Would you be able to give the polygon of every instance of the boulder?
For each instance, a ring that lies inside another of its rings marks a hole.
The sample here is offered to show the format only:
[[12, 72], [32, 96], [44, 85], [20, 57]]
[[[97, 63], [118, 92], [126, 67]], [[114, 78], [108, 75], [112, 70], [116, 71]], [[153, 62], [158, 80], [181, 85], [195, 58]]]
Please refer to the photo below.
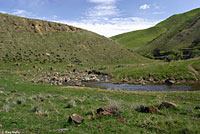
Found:
[[83, 103], [85, 101], [81, 99], [76, 99], [75, 102], [78, 103]]
[[108, 105], [104, 107], [102, 107], [97, 109], [97, 114], [108, 116], [116, 115], [119, 111], [118, 107], [117, 107], [113, 105]]
[[174, 78], [170, 78], [166, 80], [165, 81], [166, 84], [170, 84], [171, 85], [176, 83], [175, 79]]
[[10, 93], [16, 93], [18, 91], [14, 89], [10, 91], [12, 92]]
[[159, 106], [162, 108], [162, 107], [169, 108], [176, 108], [177, 106], [177, 105], [171, 102], [161, 102], [163, 103]]
[[21, 64], [19, 62], [15, 62], [14, 65], [16, 66], [20, 66]]
[[66, 108], [71, 108], [76, 107], [76, 102], [75, 101], [71, 101], [67, 104]]
[[73, 122], [77, 124], [81, 124], [83, 122], [83, 118], [81, 116], [77, 114], [71, 114], [73, 115], [69, 116], [68, 122], [71, 123]]
[[50, 67], [51, 72], [52, 71], [56, 71], [56, 68], [52, 67]]
[[148, 106], [150, 107], [146, 106], [140, 106], [140, 109], [138, 109], [142, 112], [147, 113], [154, 113], [158, 112], [158, 109], [157, 108], [153, 106]]

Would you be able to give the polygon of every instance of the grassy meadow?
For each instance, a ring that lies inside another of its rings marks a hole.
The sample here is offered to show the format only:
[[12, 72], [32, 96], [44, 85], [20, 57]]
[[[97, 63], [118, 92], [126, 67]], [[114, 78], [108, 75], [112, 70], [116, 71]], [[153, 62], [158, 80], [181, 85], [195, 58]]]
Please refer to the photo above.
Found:
[[[125, 133], [132, 134], [133, 132], [137, 134], [154, 134], [158, 133], [167, 134], [183, 134], [187, 133], [192, 134], [196, 134], [200, 133], [199, 124], [200, 126], [200, 111], [198, 108], [200, 100], [199, 98], [200, 92], [196, 91], [190, 92], [140, 92], [118, 91], [109, 91], [104, 89], [84, 87], [56, 86], [52, 86], [47, 84], [34, 84], [28, 81], [29, 79], [49, 70], [52, 64], [46, 65], [40, 65], [44, 68], [41, 72], [37, 72], [32, 66], [27, 64], [22, 66], [14, 66], [12, 62], [9, 64], [2, 64], [0, 67], [0, 122], [3, 131], [19, 131], [20, 133], [31, 134], [57, 134], [55, 133], [86, 134], [119, 133], [123, 134]], [[158, 107], [164, 101], [172, 102], [178, 105], [178, 107], [169, 109], [165, 108], [160, 110], [156, 113], [143, 113], [136, 110], [140, 105]], [[113, 105], [119, 109], [117, 116], [103, 116], [93, 119], [88, 118], [89, 115], [95, 115], [97, 109], [108, 105]], [[116, 65], [110, 66], [106, 66], [107, 69], [115, 70], [112, 75], [116, 76], [117, 81], [119, 76], [123, 76], [129, 70], [128, 74], [136, 75], [135, 73], [141, 71], [134, 70], [135, 66], [140, 66], [133, 64], [124, 68], [114, 69], [110, 69], [116, 67]], [[74, 123], [68, 123], [68, 117], [74, 113], [81, 115], [84, 119], [83, 123], [78, 125]], [[179, 66], [180, 69], [183, 65], [187, 66], [195, 61], [188, 61], [183, 63], [171, 63], [170, 66]], [[137, 74], [142, 76], [150, 71], [156, 72], [152, 67], [154, 63], [148, 64], [147, 70], [140, 68], [145, 71], [141, 74]], [[167, 63], [156, 61], [159, 63], [156, 63], [158, 67], [168, 68]], [[58, 71], [63, 71], [65, 66], [62, 64], [54, 65]], [[70, 108], [66, 108], [69, 103], [75, 102], [76, 106]], [[199, 65], [196, 61], [194, 68], [198, 69]], [[102, 66], [94, 67], [101, 70]]]
[[[61, 133], [60, 131], [64, 128], [66, 130], [62, 133], [78, 134], [83, 134], [119, 133], [123, 134], [125, 133], [132, 134], [133, 132], [137, 134], [153, 134], [157, 133], [168, 134], [183, 134], [187, 133], [192, 134], [196, 134], [200, 133], [199, 124], [200, 126], [200, 109], [195, 109], [199, 104], [200, 100], [199, 98], [200, 92], [164, 92], [160, 93], [150, 92], [139, 92], [117, 91], [109, 91], [95, 88], [79, 87], [53, 86], [42, 84], [38, 84], [38, 85], [23, 81], [23, 78], [12, 72], [0, 71], [0, 86], [1, 90], [0, 97], [0, 123], [3, 127], [2, 130], [13, 131], [19, 131], [20, 133], [35, 134], [50, 134]], [[101, 116], [95, 119], [88, 119], [87, 115], [95, 114], [97, 108], [111, 104], [119, 108], [118, 117], [112, 116]], [[159, 109], [159, 113], [142, 113], [134, 109], [141, 105], [158, 107], [163, 101], [169, 101], [178, 105], [178, 108], [166, 109]], [[83, 123], [79, 125], [68, 123], [68, 117], [74, 113], [81, 115], [84, 119]], [[76, 107], [69, 108], [65, 108], [70, 101], [75, 101], [79, 99], [83, 101], [76, 104]], [[120, 121], [119, 117], [122, 118]]]

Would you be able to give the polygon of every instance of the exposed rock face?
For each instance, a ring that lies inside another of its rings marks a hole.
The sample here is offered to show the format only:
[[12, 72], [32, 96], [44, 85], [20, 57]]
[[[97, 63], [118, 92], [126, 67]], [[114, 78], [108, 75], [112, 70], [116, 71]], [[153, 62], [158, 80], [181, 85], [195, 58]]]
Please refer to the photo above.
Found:
[[73, 114], [69, 117], [68, 122], [70, 123], [75, 122], [73, 123], [80, 124], [83, 122], [83, 118], [79, 115], [77, 114]]
[[171, 102], [162, 102], [162, 105], [161, 103], [160, 108], [164, 107], [167, 108], [175, 108], [179, 107], [175, 104]]

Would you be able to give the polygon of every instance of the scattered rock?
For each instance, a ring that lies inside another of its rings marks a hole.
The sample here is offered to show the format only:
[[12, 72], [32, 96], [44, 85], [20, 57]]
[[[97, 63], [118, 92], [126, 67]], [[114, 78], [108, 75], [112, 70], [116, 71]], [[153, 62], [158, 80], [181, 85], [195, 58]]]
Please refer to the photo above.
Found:
[[57, 132], [64, 132], [70, 130], [66, 128], [63, 129], [58, 129]]
[[162, 105], [161, 103], [160, 108], [164, 107], [167, 108], [177, 108], [177, 105], [171, 102], [162, 102]]
[[174, 78], [170, 78], [166, 80], [165, 79], [165, 83], [170, 84], [171, 85], [176, 83], [175, 79]]
[[76, 102], [75, 101], [71, 101], [67, 104], [66, 108], [71, 108], [76, 107]]
[[14, 65], [16, 66], [20, 66], [21, 64], [19, 62], [15, 62]]
[[78, 99], [74, 101], [77, 103], [83, 103], [84, 101], [85, 100]]
[[5, 89], [1, 88], [0, 89], [0, 94], [4, 93], [3, 90]]
[[36, 113], [41, 111], [41, 108], [38, 106], [34, 106], [32, 110], [33, 112], [37, 112]]
[[106, 116], [110, 116], [117, 115], [119, 111], [119, 108], [113, 105], [108, 105], [104, 107], [102, 107], [97, 109], [97, 114]]
[[65, 128], [61, 129], [54, 130], [56, 129], [53, 130], [50, 130], [50, 132], [61, 132], [59, 133], [63, 132], [62, 133], [66, 131], [69, 131], [69, 129]]
[[73, 115], [69, 116], [68, 122], [71, 123], [73, 122], [77, 124], [81, 124], [83, 122], [83, 118], [81, 116], [77, 114], [71, 114]]
[[75, 67], [75, 64], [71, 64], [71, 63], [66, 66], [68, 67]]
[[[52, 67], [51, 68], [52, 72], [45, 73], [41, 73], [41, 75], [36, 78], [30, 80], [31, 82], [36, 83], [50, 83], [52, 85], [61, 85], [76, 86], [85, 86], [84, 82], [93, 82], [106, 81], [110, 81], [108, 80], [112, 78], [106, 74], [106, 75], [99, 72], [92, 71], [90, 74], [87, 72], [78, 71], [74, 69], [73, 72], [69, 71], [66, 71], [66, 73], [63, 73], [55, 72], [56, 69]], [[41, 68], [37, 68], [38, 72], [39, 72], [43, 69]]]
[[148, 106], [150, 107], [146, 106], [140, 106], [140, 108], [138, 109], [140, 112], [149, 113], [154, 113], [158, 112], [158, 109], [157, 108], [153, 106]]
[[47, 54], [45, 55], [49, 57], [51, 55], [49, 53], [45, 53]]
[[16, 93], [18, 91], [14, 89], [10, 91], [12, 92], [10, 93]]
[[7, 112], [9, 112], [10, 108], [11, 107], [7, 104], [3, 105], [3, 110]]
[[21, 98], [20, 98], [15, 102], [18, 104], [23, 104], [27, 101], [25, 99]]
[[50, 67], [51, 72], [52, 71], [56, 71], [56, 68], [52, 67]]
[[78, 81], [76, 83], [75, 81], [75, 86], [82, 86], [82, 83]]
[[53, 97], [50, 93], [49, 95], [48, 93], [47, 98], [52, 98]]
[[33, 67], [34, 69], [38, 67], [36, 66], [35, 64]]

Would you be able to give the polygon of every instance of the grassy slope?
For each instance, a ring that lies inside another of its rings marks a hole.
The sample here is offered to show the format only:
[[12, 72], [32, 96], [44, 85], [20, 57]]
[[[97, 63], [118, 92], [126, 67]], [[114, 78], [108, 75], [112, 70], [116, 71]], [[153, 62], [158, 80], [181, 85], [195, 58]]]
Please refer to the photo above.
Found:
[[[125, 65], [122, 67], [110, 66], [104, 71], [106, 72], [113, 75], [115, 80], [119, 81], [123, 80], [121, 81], [125, 80], [131, 83], [141, 79], [142, 78], [149, 82], [150, 79], [154, 79], [155, 82], [162, 82], [169, 78], [175, 78], [177, 81], [185, 83], [186, 82], [187, 83], [191, 81], [196, 81], [200, 80], [200, 73], [196, 73], [199, 72], [200, 72], [200, 65], [199, 58], [195, 58], [193, 59], [184, 61], [168, 62], [155, 61], [150, 63], [137, 63], [133, 64]], [[193, 68], [195, 69], [191, 69], [191, 65]]]
[[[113, 133], [118, 134], [123, 134], [125, 133], [130, 134], [134, 133], [141, 134], [172, 134], [170, 133], [177, 134], [189, 133], [196, 134], [200, 133], [200, 115], [199, 110], [193, 109], [199, 105], [199, 92], [165, 92], [161, 93], [147, 92], [142, 92], [108, 91], [100, 89], [79, 88], [58, 86], [40, 85], [36, 85], [22, 81], [24, 77], [16, 76], [16, 68], [12, 68], [12, 73], [8, 72], [0, 72], [0, 87], [3, 93], [0, 93], [0, 124], [2, 124], [4, 131], [18, 131], [22, 133], [36, 134], [40, 133], [41, 134], [53, 134], [60, 133], [51, 130], [58, 130], [64, 128], [69, 129], [64, 133], [77, 134], [100, 134], [102, 133], [109, 134]], [[121, 112], [118, 114], [126, 120], [125, 124], [122, 123], [114, 117], [105, 117], [103, 116], [94, 120], [86, 119], [87, 113], [96, 112], [95, 109], [108, 104], [114, 104], [119, 107]], [[134, 110], [134, 108], [140, 105], [151, 106], [158, 106], [163, 101], [170, 101], [176, 103], [179, 107], [176, 109], [163, 109], [159, 111], [159, 113], [150, 114], [146, 113], [141, 113]], [[68, 117], [73, 113], [77, 113], [84, 117], [84, 123], [77, 125], [67, 123]], [[79, 99], [85, 100], [82, 104], [77, 104], [77, 107], [66, 109], [65, 107], [69, 101]], [[40, 112], [37, 113], [32, 110], [36, 106], [38, 106]], [[42, 102], [39, 98], [35, 97], [39, 94], [46, 101]], [[21, 104], [14, 104], [19, 100], [23, 100]], [[14, 88], [17, 92], [15, 93], [10, 93]], [[52, 97], [48, 98], [49, 94], [53, 96], [59, 96], [57, 97]], [[23, 71], [27, 71], [28, 68], [23, 70]], [[5, 108], [5, 106], [9, 106], [9, 108]]]
[[112, 38], [122, 45], [127, 47], [128, 48], [133, 49], [133, 51], [137, 52], [144, 55], [145, 54], [149, 52], [151, 52], [156, 48], [158, 48], [164, 51], [175, 50], [182, 48], [186, 48], [190, 46], [194, 40], [200, 39], [199, 38], [199, 33], [200, 35], [198, 28], [200, 24], [199, 18], [200, 16], [200, 9], [196, 9], [189, 12], [183, 14], [175, 15], [153, 27], [145, 30], [137, 31], [126, 33], [112, 37]]
[[0, 62], [13, 62], [17, 61], [22, 62], [27, 62], [50, 63], [72, 63], [82, 65], [86, 65], [113, 64], [124, 63], [137, 62], [146, 60], [136, 54], [133, 54], [111, 40], [91, 32], [70, 26], [56, 23], [37, 20], [28, 19], [9, 15], [4, 14], [0, 14]]
[[154, 27], [144, 30], [135, 31], [127, 33], [121, 34], [110, 38], [112, 39], [124, 46], [130, 49], [134, 49], [133, 50], [145, 45], [148, 42], [159, 36], [161, 34], [165, 32], [166, 32], [166, 28], [158, 27]]

